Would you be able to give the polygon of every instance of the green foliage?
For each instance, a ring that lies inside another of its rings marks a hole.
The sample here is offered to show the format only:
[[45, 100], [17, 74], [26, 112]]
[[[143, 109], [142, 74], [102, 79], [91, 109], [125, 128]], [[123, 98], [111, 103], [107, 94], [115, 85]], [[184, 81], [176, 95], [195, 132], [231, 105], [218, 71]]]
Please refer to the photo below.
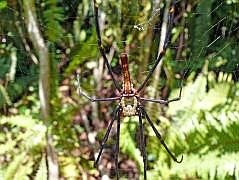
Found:
[[[14, 102], [21, 97], [27, 90], [29, 85], [35, 85], [37, 78], [37, 71], [36, 65], [32, 63], [31, 59], [27, 58], [29, 54], [26, 52], [21, 38], [22, 36], [21, 32], [23, 31], [23, 27], [19, 26], [19, 22], [16, 17], [17, 15], [13, 10], [9, 10], [9, 8], [5, 8], [5, 9], [1, 11], [1, 20], [0, 29], [1, 33], [0, 50], [1, 54], [0, 59], [0, 68], [1, 66], [0, 77], [1, 85], [3, 85], [5, 93], [4, 94], [5, 98], [0, 98], [0, 109], [5, 105], [9, 105], [9, 103], [6, 103], [6, 96], [12, 102]], [[0, 96], [3, 96], [2, 91]]]
[[[239, 113], [237, 111], [239, 104], [239, 97], [234, 95], [239, 87], [237, 83], [234, 87], [230, 74], [221, 73], [216, 80], [215, 75], [212, 71], [207, 74], [206, 67], [205, 70], [198, 76], [194, 82], [189, 82], [183, 90], [182, 100], [169, 104], [168, 114], [172, 116], [174, 127], [170, 129], [170, 144], [174, 144], [174, 152], [184, 154], [184, 162], [178, 165], [173, 163], [170, 170], [172, 177], [184, 178], [188, 177], [195, 178], [206, 178], [215, 179], [233, 178], [238, 177], [239, 169], [238, 170], [239, 145], [238, 147], [239, 137], [238, 131], [239, 125], [238, 121], [239, 117]], [[175, 96], [178, 92], [173, 92], [171, 96]]]
[[[189, 68], [181, 100], [162, 107], [159, 112], [157, 105], [149, 110], [149, 114], [168, 145], [177, 156], [184, 154], [184, 160], [182, 164], [175, 164], [169, 157], [150, 127], [145, 122], [145, 133], [147, 137], [148, 171], [148, 179], [239, 179], [238, 128], [239, 110], [238, 60], [239, 55], [238, 36], [238, 0], [217, 1], [213, 0], [203, 0], [199, 1], [177, 1], [171, 40], [166, 54], [161, 78], [158, 86], [162, 89], [162, 98], [178, 96], [179, 73]], [[99, 169], [100, 173], [92, 166], [93, 151], [87, 133], [93, 131], [93, 135], [101, 131], [98, 127], [102, 127], [97, 119], [108, 121], [113, 106], [103, 104], [94, 106], [76, 95], [76, 90], [72, 83], [75, 78], [75, 73], [82, 73], [82, 89], [96, 91], [93, 95], [101, 97], [115, 96], [114, 91], [106, 68], [101, 66], [100, 54], [97, 48], [97, 41], [93, 14], [92, 1], [86, 1], [44, 0], [35, 2], [39, 27], [50, 52], [51, 62], [51, 78], [53, 86], [51, 93], [51, 118], [48, 122], [48, 132], [52, 135], [55, 148], [58, 156], [61, 178], [76, 179], [86, 179], [91, 175], [98, 179], [106, 171]], [[44, 152], [46, 128], [39, 119], [40, 105], [38, 91], [38, 71], [39, 65], [32, 59], [33, 55], [37, 60], [37, 54], [34, 50], [28, 36], [22, 12], [21, 1], [8, 1], [0, 0], [0, 111], [5, 113], [9, 116], [0, 117], [0, 179], [47, 179], [46, 156]], [[99, 1], [99, 15], [102, 39], [108, 57], [115, 72], [120, 72], [119, 53], [125, 51], [129, 53], [129, 64], [132, 80], [136, 87], [147, 74], [157, 55], [162, 21], [162, 15], [165, 8], [165, 1], [125, 1], [110, 0], [112, 1]], [[142, 177], [143, 165], [141, 154], [138, 148], [136, 135], [138, 123], [138, 118], [126, 118], [122, 121], [120, 139], [120, 147], [123, 154], [136, 162]], [[17, 65], [13, 67], [13, 54]], [[149, 92], [152, 88], [149, 82], [147, 89]], [[205, 60], [207, 64], [202, 71]], [[116, 79], [121, 80], [115, 73]], [[88, 140], [81, 140], [84, 136]], [[15, 77], [11, 81], [10, 76]]]
[[[95, 32], [91, 37], [80, 44], [79, 44], [72, 49], [71, 56], [72, 61], [70, 63], [66, 70], [65, 69], [66, 75], [73, 72], [73, 70], [79, 66], [81, 66], [88, 61], [89, 63], [90, 59], [92, 61], [92, 57], [95, 57], [97, 53], [97, 48], [96, 46], [92, 46], [93, 43], [94, 45], [97, 40], [96, 41]], [[94, 63], [94, 62], [91, 63], [95, 64]]]
[[4, 51], [4, 54], [1, 55], [1, 59], [0, 63], [1, 69], [0, 76], [1, 80], [3, 77], [4, 79], [7, 73], [8, 73], [10, 68], [10, 64], [11, 60], [10, 59], [10, 55], [9, 48], [11, 49], [12, 47], [11, 46], [5, 47], [5, 45], [1, 45], [1, 50]]
[[[205, 65], [203, 72], [194, 79], [195, 76], [190, 77], [187, 85], [183, 88], [183, 92], [181, 100], [176, 102], [170, 103], [167, 113], [172, 117], [172, 121], [171, 126], [168, 130], [166, 142], [174, 153], [178, 156], [183, 153], [184, 159], [180, 165], [171, 160], [165, 150], [161, 151], [157, 148], [161, 145], [150, 138], [149, 150], [155, 149], [154, 154], [159, 153], [157, 158], [153, 160], [153, 164], [149, 163], [149, 165], [152, 169], [148, 173], [149, 179], [157, 179], [154, 177], [161, 177], [164, 179], [199, 179], [237, 179], [239, 172], [238, 165], [239, 149], [238, 143], [239, 141], [239, 136], [238, 132], [239, 126], [239, 114], [237, 110], [239, 106], [239, 97], [237, 92], [239, 88], [238, 83], [234, 85], [230, 74], [220, 72], [217, 79], [214, 72], [207, 73], [207, 65]], [[172, 92], [170, 96], [171, 98], [177, 96], [179, 89]], [[151, 145], [157, 143], [156, 147]], [[150, 161], [150, 153], [148, 159]]]
[[39, 167], [38, 171], [37, 169], [37, 173], [35, 179], [36, 180], [47, 180], [47, 169], [46, 158], [45, 154], [43, 154]]
[[45, 126], [43, 126], [41, 122], [28, 116], [13, 116], [11, 117], [1, 117], [0, 120], [1, 129], [0, 134], [0, 143], [1, 141], [0, 150], [0, 155], [1, 159], [7, 158], [6, 160], [1, 162], [0, 169], [3, 170], [3, 175], [4, 179], [18, 179], [19, 176], [22, 179], [28, 179], [28, 176], [33, 174], [35, 168], [37, 164], [35, 164], [40, 157], [45, 145], [45, 136], [46, 130]]
[[45, 5], [43, 14], [44, 20], [45, 25], [46, 23], [46, 28], [45, 32], [47, 36], [48, 40], [52, 41], [53, 42], [60, 42], [64, 34], [64, 30], [61, 25], [60, 23], [63, 22], [64, 18], [63, 7], [61, 7], [57, 6], [57, 0], [44, 0], [44, 5]]
[[[9, 180], [13, 179], [17, 179], [18, 175], [17, 177], [19, 167], [21, 166], [22, 162], [24, 159], [26, 154], [25, 153], [24, 151], [22, 154], [18, 155], [14, 158], [12, 162], [10, 162], [10, 163], [6, 170], [5, 174], [4, 179]], [[25, 177], [26, 179], [26, 175], [25, 173]], [[22, 177], [24, 177], [23, 175]]]
[[7, 2], [4, 0], [2, 0], [0, 3], [0, 9], [3, 9], [7, 7]]
[[198, 64], [196, 65], [200, 67], [197, 68], [201, 68], [203, 64], [204, 63], [202, 58], [206, 55], [206, 50], [208, 49], [205, 49], [208, 43], [209, 39], [209, 35], [208, 29], [210, 28], [211, 20], [211, 16], [210, 14], [212, 6], [213, 1], [211, 0], [201, 0], [199, 4], [197, 5], [196, 10], [197, 16], [195, 16], [191, 19], [192, 23], [191, 22], [192, 27], [190, 27], [192, 32], [191, 35], [191, 44], [192, 42], [191, 48], [192, 56], [193, 58], [197, 58]]
[[143, 172], [143, 160], [142, 160], [140, 151], [136, 146], [136, 139], [134, 135], [135, 135], [137, 128], [136, 129], [138, 122], [137, 118], [130, 118], [126, 117], [125, 119], [124, 117], [124, 124], [123, 122], [121, 126], [120, 139], [120, 145], [121, 151], [129, 156], [129, 158], [130, 158], [136, 161], [141, 172]]
[[11, 105], [11, 102], [7, 92], [5, 88], [1, 85], [0, 86], [0, 99], [1, 99], [0, 103], [0, 107], [3, 107], [3, 105]]
[[[215, 1], [214, 5], [218, 7], [218, 9], [212, 13], [212, 22], [216, 27], [217, 25], [217, 29], [210, 29], [211, 33], [210, 44], [212, 43], [213, 44], [208, 47], [208, 52], [212, 52], [209, 56], [209, 60], [210, 64], [209, 65], [210, 69], [221, 68], [219, 69], [228, 72], [232, 72], [235, 68], [235, 64], [237, 63], [238, 59], [239, 51], [237, 41], [238, 43], [238, 36], [234, 37], [233, 34], [235, 31], [238, 25], [237, 24], [237, 20], [239, 17], [238, 8], [239, 2], [237, 1], [229, 1], [225, 2]], [[220, 28], [220, 31], [216, 30]], [[220, 19], [220, 23], [218, 22]], [[217, 39], [215, 42], [213, 41]]]
[[60, 159], [62, 162], [62, 168], [61, 170], [63, 175], [64, 173], [64, 177], [72, 179], [70, 178], [73, 178], [74, 179], [78, 177], [78, 174], [80, 174], [79, 169], [77, 167], [77, 160], [80, 160], [77, 158], [68, 157], [64, 156], [66, 157], [61, 157]]

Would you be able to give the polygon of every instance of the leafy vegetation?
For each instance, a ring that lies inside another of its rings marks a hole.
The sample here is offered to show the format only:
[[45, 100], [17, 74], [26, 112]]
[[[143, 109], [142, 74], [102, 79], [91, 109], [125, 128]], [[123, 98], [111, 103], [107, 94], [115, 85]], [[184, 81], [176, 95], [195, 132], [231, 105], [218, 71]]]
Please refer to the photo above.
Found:
[[[78, 96], [76, 88], [76, 74], [80, 74], [81, 88], [91, 96], [104, 97], [113, 97], [116, 93], [109, 75], [97, 47], [97, 41], [93, 13], [92, 2], [85, 0], [79, 1], [53, 0], [29, 1], [33, 15], [37, 21], [36, 25], [28, 26], [35, 21], [27, 22], [29, 15], [23, 1], [10, 1], [0, 0], [0, 123], [0, 179], [48, 179], [50, 174], [49, 167], [50, 158], [59, 168], [58, 178], [67, 179], [96, 179], [105, 176], [114, 177], [114, 158], [115, 130], [111, 132], [105, 152], [98, 168], [93, 167], [93, 162], [115, 107], [117, 103], [90, 103], [83, 97]], [[238, 23], [239, 17], [239, 0], [216, 1], [212, 0], [200, 0], [196, 1], [177, 1], [171, 39], [159, 73], [160, 77], [159, 82], [154, 83], [156, 75], [151, 79], [145, 91], [145, 96], [158, 96], [164, 99], [169, 99], [178, 96], [181, 81], [183, 85], [183, 91], [181, 100], [167, 105], [160, 105], [145, 104], [148, 114], [172, 151], [177, 156], [184, 155], [184, 163], [176, 164], [169, 156], [146, 121], [144, 121], [147, 149], [148, 171], [148, 179], [239, 179], [239, 85], [238, 81], [239, 73], [239, 45]], [[118, 55], [125, 50], [129, 55], [129, 66], [133, 83], [136, 88], [144, 79], [148, 71], [152, 67], [157, 56], [161, 40], [160, 36], [164, 21], [164, 16], [169, 5], [167, 1], [120, 1], [113, 0], [109, 1], [97, 1], [99, 6], [99, 20], [102, 33], [103, 44], [105, 48], [117, 81], [121, 81], [121, 70]], [[143, 174], [143, 162], [139, 148], [138, 135], [139, 130], [137, 117], [122, 119], [120, 139], [120, 174], [122, 178], [135, 179], [141, 178]], [[42, 116], [44, 97], [42, 96], [41, 71], [40, 53], [29, 34], [29, 27], [39, 31], [43, 38], [48, 52], [46, 59], [50, 65], [49, 119]], [[55, 154], [49, 155], [49, 144], [53, 144]]]
[[235, 96], [235, 92], [238, 91], [238, 85], [235, 86], [231, 78], [231, 74], [220, 73], [217, 79], [212, 71], [207, 74], [203, 71], [196, 79], [193, 83], [189, 83], [185, 88], [182, 103], [178, 104], [177, 102], [169, 106], [168, 113], [172, 116], [172, 120], [176, 122], [176, 130], [179, 126], [181, 131], [169, 130], [175, 133], [171, 139], [169, 135], [170, 140], [174, 141], [175, 151], [187, 153], [187, 156], [182, 166], [173, 166], [171, 170], [172, 174], [179, 178], [196, 177], [206, 179], [210, 176], [210, 179], [220, 178], [225, 179], [238, 179], [238, 152], [239, 148], [238, 144], [239, 140], [238, 131], [238, 120], [239, 114], [236, 109], [237, 109], [239, 105], [238, 96]]
[[39, 166], [38, 162], [41, 157], [44, 157], [43, 153], [44, 151], [44, 147], [46, 143], [45, 138], [46, 127], [40, 122], [34, 119], [29, 116], [25, 116], [19, 115], [20, 116], [5, 117], [1, 117], [0, 123], [1, 125], [1, 131], [0, 135], [1, 139], [0, 151], [1, 161], [1, 170], [3, 178], [7, 180], [13, 179], [17, 179], [19, 176], [23, 179], [28, 179], [28, 175], [34, 174], [34, 169]]

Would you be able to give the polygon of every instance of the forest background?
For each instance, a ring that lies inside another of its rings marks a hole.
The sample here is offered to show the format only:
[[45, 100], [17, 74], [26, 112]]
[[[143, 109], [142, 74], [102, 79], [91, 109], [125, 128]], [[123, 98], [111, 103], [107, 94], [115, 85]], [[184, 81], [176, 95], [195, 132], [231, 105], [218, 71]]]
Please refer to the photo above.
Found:
[[[112, 132], [98, 168], [93, 167], [93, 161], [117, 103], [92, 103], [77, 94], [77, 73], [80, 77], [81, 89], [94, 97], [111, 97], [115, 95], [115, 89], [97, 47], [97, 41], [92, 2], [87, 0], [0, 0], [0, 154], [0, 179], [58, 179], [97, 179], [115, 176], [114, 159], [115, 127]], [[176, 97], [182, 84], [183, 88], [181, 100], [167, 105], [154, 105], [150, 103], [145, 104], [148, 113], [170, 148], [177, 156], [184, 155], [184, 161], [180, 164], [175, 163], [169, 156], [147, 123], [145, 123], [148, 167], [148, 179], [239, 179], [239, 32], [239, 0], [177, 0], [169, 45], [165, 55], [147, 86], [145, 96], [165, 99]], [[119, 54], [127, 49], [129, 56], [129, 67], [135, 88], [143, 81], [153, 64], [165, 38], [170, 1], [147, 0], [119, 0], [99, 1], [99, 19], [103, 42], [117, 81], [122, 82]], [[143, 162], [138, 146], [138, 117], [122, 119], [120, 139], [120, 176], [130, 179], [139, 179], [143, 173]]]

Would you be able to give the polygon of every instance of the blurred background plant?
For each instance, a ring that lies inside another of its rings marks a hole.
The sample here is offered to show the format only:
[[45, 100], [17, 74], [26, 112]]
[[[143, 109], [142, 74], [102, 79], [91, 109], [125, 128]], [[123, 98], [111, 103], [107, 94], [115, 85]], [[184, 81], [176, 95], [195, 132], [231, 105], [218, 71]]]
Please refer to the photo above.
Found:
[[[76, 74], [80, 74], [81, 88], [92, 96], [103, 97], [113, 97], [115, 93], [110, 77], [97, 48], [97, 43], [93, 13], [92, 2], [85, 0], [68, 1], [64, 0], [10, 1], [0, 0], [0, 69], [0, 179], [46, 179], [50, 172], [49, 165], [51, 157], [57, 157], [54, 162], [59, 169], [58, 177], [68, 179], [96, 179], [109, 176], [114, 178], [114, 147], [115, 131], [113, 130], [98, 169], [93, 167], [93, 160], [102, 139], [116, 103], [91, 103], [76, 94]], [[145, 123], [147, 139], [148, 171], [148, 179], [239, 179], [239, 85], [238, 81], [239, 73], [239, 32], [239, 0], [220, 1], [212, 0], [184, 1], [176, 1], [176, 8], [170, 44], [162, 63], [145, 90], [145, 95], [152, 97], [168, 98], [177, 96], [182, 80], [183, 84], [182, 99], [167, 106], [145, 104], [149, 115], [174, 153], [179, 156], [184, 154], [184, 161], [180, 164], [175, 164], [162, 147], [149, 126]], [[111, 0], [109, 1], [98, 1], [100, 10], [99, 19], [102, 32], [103, 43], [117, 80], [121, 80], [121, 70], [118, 58], [120, 52], [126, 50], [129, 55], [129, 67], [135, 88], [142, 81], [153, 64], [157, 56], [161, 41], [164, 37], [164, 25], [167, 21], [169, 1], [121, 1]], [[121, 176], [130, 179], [139, 179], [143, 172], [143, 164], [138, 147], [138, 118], [125, 118], [122, 122], [120, 140], [120, 170]], [[41, 91], [38, 80], [42, 75], [40, 61], [41, 55], [34, 40], [29, 34], [28, 25], [34, 21], [27, 22], [29, 9], [24, 2], [30, 2], [37, 21], [36, 25], [48, 49], [49, 79], [49, 118], [44, 118], [41, 113], [43, 108], [39, 100], [41, 96]], [[48, 134], [52, 139], [55, 155], [46, 150], [50, 143]]]

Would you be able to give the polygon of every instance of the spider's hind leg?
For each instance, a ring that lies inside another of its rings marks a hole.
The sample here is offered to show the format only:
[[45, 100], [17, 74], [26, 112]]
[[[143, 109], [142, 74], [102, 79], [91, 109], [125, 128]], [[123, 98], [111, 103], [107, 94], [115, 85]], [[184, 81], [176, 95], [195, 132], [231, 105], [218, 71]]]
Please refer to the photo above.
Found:
[[142, 113], [139, 107], [138, 111], [139, 119], [140, 136], [140, 150], [142, 154], [143, 158], [144, 170], [144, 180], [148, 179], [147, 178], [147, 173], [146, 175], [147, 167], [147, 159], [146, 148], [146, 144], [144, 134], [144, 129], [142, 121]]
[[162, 138], [162, 137], [156, 128], [153, 123], [150, 119], [143, 106], [140, 106], [140, 108], [142, 111], [145, 117], [149, 123], [157, 137], [160, 141], [160, 142], [164, 147], [173, 160], [178, 163], [181, 163], [183, 159], [183, 155], [180, 160], [177, 160], [177, 159], [169, 149]]
[[117, 130], [116, 139], [115, 154], [115, 160], [116, 174], [117, 180], [119, 179], [119, 175], [118, 164], [119, 148], [120, 134], [120, 118], [121, 110], [122, 110], [120, 106], [119, 109], [119, 110], [117, 114]]
[[94, 164], [95, 168], [96, 167], [98, 163], [102, 153], [105, 145], [107, 141], [111, 130], [115, 119], [116, 119], [116, 115], [117, 117], [119, 116], [120, 106], [117, 106], [115, 110], [114, 111], [113, 117], [111, 121], [108, 126], [107, 130], [105, 134], [101, 144], [100, 145], [100, 150]]

